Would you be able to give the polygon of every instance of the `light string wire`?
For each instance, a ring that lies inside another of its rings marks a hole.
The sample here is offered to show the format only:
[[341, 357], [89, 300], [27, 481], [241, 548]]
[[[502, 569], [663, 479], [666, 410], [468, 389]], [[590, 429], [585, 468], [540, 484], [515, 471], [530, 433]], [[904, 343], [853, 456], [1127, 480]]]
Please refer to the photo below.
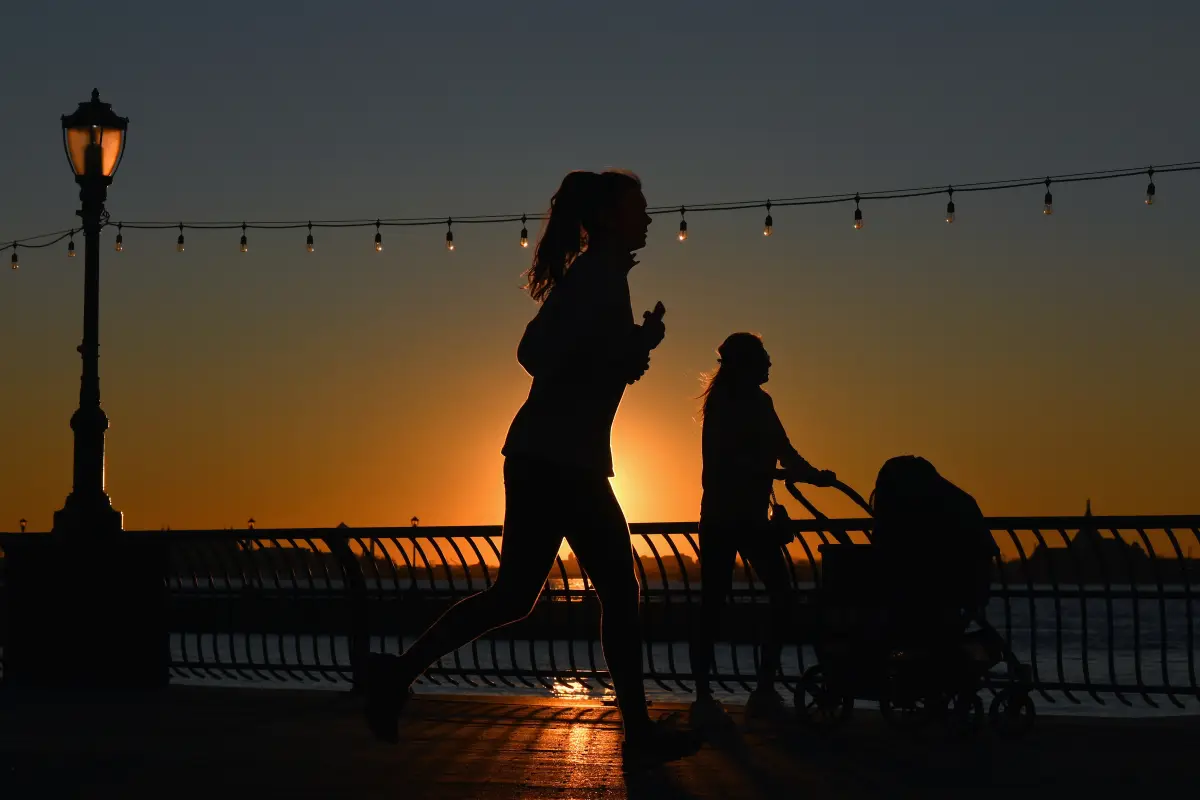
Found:
[[[677, 214], [683, 209], [690, 213], [723, 212], [753, 209], [794, 207], [906, 199], [945, 194], [950, 185], [957, 194], [1009, 190], [1046, 185], [1047, 181], [1057, 184], [1091, 182], [1148, 175], [1153, 183], [1153, 176], [1179, 172], [1200, 171], [1200, 161], [1187, 161], [1155, 166], [1103, 170], [988, 181], [931, 185], [898, 189], [735, 201], [676, 204], [653, 206], [646, 210], [650, 215]], [[147, 220], [119, 221], [120, 227], [137, 230], [177, 229], [202, 231], [239, 229], [286, 230], [307, 228], [422, 227], [446, 225], [449, 220], [461, 225], [498, 224], [546, 220], [546, 213], [501, 214], [314, 220], [163, 221]], [[38, 249], [52, 246], [70, 237], [79, 227], [75, 227], [14, 239], [0, 239], [0, 247]], [[112, 224], [106, 215], [101, 228]]]

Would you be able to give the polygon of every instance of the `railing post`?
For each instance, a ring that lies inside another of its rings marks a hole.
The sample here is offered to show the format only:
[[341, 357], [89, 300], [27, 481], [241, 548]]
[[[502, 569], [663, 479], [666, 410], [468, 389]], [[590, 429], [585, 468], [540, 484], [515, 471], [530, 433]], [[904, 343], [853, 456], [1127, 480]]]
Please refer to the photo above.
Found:
[[[370, 632], [367, 587], [361, 563], [349, 546], [349, 533], [345, 537], [336, 535], [325, 540], [342, 570], [345, 601], [349, 610], [348, 615], [349, 646], [352, 678], [352, 692], [357, 693], [364, 691]], [[344, 522], [338, 525], [337, 531], [349, 531]]]

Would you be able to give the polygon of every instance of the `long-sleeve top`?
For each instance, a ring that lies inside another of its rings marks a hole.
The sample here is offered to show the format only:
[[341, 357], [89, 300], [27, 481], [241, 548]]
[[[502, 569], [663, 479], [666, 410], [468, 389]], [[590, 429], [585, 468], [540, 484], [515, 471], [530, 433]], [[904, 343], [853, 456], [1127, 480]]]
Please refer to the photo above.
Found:
[[627, 275], [634, 262], [630, 254], [588, 251], [580, 255], [546, 298], [534, 319], [528, 324], [517, 350], [518, 361], [533, 379], [529, 395], [512, 422], [502, 451], [505, 456], [526, 456], [613, 476], [611, 429], [633, 367], [648, 356], [641, 327], [634, 322]]
[[708, 399], [703, 422], [702, 439], [703, 462], [701, 520], [712, 523], [744, 523], [764, 520], [768, 509], [777, 461], [790, 471], [804, 471], [814, 469], [792, 446], [775, 410], [770, 395], [759, 387], [715, 387]]

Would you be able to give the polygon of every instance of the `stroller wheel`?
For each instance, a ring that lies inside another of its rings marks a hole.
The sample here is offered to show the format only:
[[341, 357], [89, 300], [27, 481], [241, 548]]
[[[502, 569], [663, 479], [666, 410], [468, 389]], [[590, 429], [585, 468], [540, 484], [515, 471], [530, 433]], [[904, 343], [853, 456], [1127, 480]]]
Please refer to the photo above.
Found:
[[1033, 726], [1036, 714], [1034, 704], [1027, 692], [1006, 688], [997, 693], [990, 706], [989, 715], [992, 726], [1001, 735], [1014, 737], [1026, 734]]
[[983, 700], [974, 692], [963, 691], [955, 695], [950, 699], [948, 721], [952, 733], [962, 736], [975, 735], [982, 728], [985, 716]]
[[797, 718], [801, 723], [822, 730], [832, 730], [840, 725], [853, 711], [853, 697], [838, 694], [830, 690], [822, 666], [815, 665], [806, 670], [797, 686], [795, 694], [795, 706]]
[[931, 720], [942, 701], [942, 698], [925, 696], [911, 677], [906, 680], [902, 673], [892, 672], [886, 680], [884, 689], [879, 699], [880, 712], [887, 723], [903, 730], [912, 730], [922, 727]]

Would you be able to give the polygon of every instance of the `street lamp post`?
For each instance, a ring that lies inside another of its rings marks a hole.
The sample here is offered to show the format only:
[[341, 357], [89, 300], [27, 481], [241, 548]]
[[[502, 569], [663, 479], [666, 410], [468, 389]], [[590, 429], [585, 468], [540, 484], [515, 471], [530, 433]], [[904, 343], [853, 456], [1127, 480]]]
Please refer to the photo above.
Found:
[[112, 533], [122, 529], [122, 515], [113, 508], [105, 489], [104, 440], [109, 421], [100, 403], [99, 364], [99, 234], [107, 215], [104, 205], [110, 185], [124, 153], [128, 120], [114, 114], [109, 103], [100, 102], [98, 90], [93, 90], [90, 101], [79, 105], [74, 113], [62, 117], [64, 148], [80, 189], [81, 209], [75, 213], [81, 218], [85, 242], [84, 324], [82, 342], [78, 349], [82, 360], [79, 406], [70, 421], [74, 436], [73, 487], [62, 509], [54, 514], [54, 531], [69, 534], [85, 532]]
[[[54, 534], [14, 537], [5, 543], [5, 590], [0, 599], [7, 607], [7, 635], [4, 647], [4, 683], [15, 686], [78, 687], [162, 687], [168, 682], [170, 659], [167, 586], [168, 542], [123, 536], [121, 514], [113, 508], [105, 491], [104, 436], [109, 423], [100, 403], [99, 370], [99, 234], [107, 219], [104, 207], [107, 191], [123, 155], [128, 121], [115, 115], [94, 89], [90, 100], [62, 119], [64, 146], [80, 191], [82, 226], [85, 242], [84, 331], [79, 351], [82, 361], [79, 407], [70, 420], [74, 436], [73, 488], [62, 509], [54, 514]], [[95, 652], [110, 655], [81, 669], [79, 659]]]

